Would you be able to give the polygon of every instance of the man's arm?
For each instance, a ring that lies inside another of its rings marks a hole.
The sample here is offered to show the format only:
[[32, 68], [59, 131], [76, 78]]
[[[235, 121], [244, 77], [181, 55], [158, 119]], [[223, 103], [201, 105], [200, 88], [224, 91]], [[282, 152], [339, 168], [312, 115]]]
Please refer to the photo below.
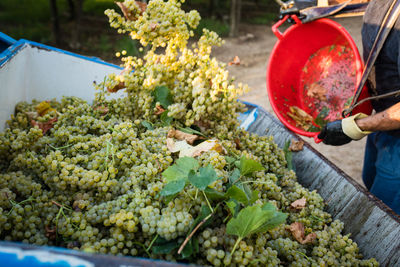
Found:
[[346, 144], [353, 140], [358, 140], [370, 133], [376, 131], [387, 131], [400, 129], [400, 102], [383, 111], [370, 116], [360, 113], [341, 120], [334, 121], [327, 124], [318, 135], [318, 138], [322, 140], [325, 144], [337, 146]]
[[358, 119], [355, 121], [358, 127], [363, 131], [384, 131], [400, 129], [400, 102], [383, 111], [367, 117], [365, 118]]

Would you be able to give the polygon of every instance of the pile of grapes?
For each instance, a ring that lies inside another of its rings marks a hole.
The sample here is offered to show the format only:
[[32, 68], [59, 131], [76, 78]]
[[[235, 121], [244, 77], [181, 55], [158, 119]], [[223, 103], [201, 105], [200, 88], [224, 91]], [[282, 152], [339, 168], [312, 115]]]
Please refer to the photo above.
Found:
[[[226, 266], [378, 266], [374, 259], [363, 260], [356, 245], [347, 235], [342, 235], [343, 224], [324, 211], [324, 200], [314, 191], [309, 191], [297, 183], [295, 173], [287, 168], [284, 152], [274, 143], [271, 137], [253, 135], [241, 129], [236, 116], [246, 108], [236, 99], [247, 87], [234, 85], [223, 64], [211, 57], [211, 47], [223, 43], [216, 33], [205, 30], [198, 41], [188, 48], [188, 42], [201, 17], [196, 11], [184, 12], [179, 0], [152, 0], [148, 4], [128, 0], [118, 3], [123, 15], [113, 10], [106, 11], [112, 26], [138, 40], [143, 45], [145, 53], [142, 58], [127, 56], [125, 51], [121, 52], [124, 69], [119, 75], [110, 75], [103, 83], [95, 85], [98, 90], [92, 104], [75, 97], [64, 97], [59, 101], [53, 100], [18, 104], [6, 130], [0, 134], [0, 239], [42, 245], [60, 246], [92, 252], [145, 257], [203, 265]], [[125, 98], [111, 99], [109, 95], [121, 89], [126, 92]]]

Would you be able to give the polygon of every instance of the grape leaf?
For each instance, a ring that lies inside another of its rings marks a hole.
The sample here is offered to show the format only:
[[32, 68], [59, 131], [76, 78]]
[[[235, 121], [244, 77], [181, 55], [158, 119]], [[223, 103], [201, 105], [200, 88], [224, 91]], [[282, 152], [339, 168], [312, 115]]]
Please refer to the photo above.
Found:
[[169, 105], [171, 105], [173, 102], [172, 94], [171, 93], [167, 86], [156, 86], [153, 92], [152, 91], [152, 96], [153, 96], [155, 100], [153, 101], [158, 102], [159, 102], [163, 108], [167, 109]]
[[192, 134], [201, 135], [199, 136], [207, 137], [204, 134], [199, 131], [193, 129], [189, 127], [184, 127], [186, 128], [177, 128], [181, 131], [185, 133]]
[[234, 158], [229, 156], [225, 156], [225, 159], [228, 164], [232, 164], [237, 160]]
[[196, 172], [193, 170], [190, 171], [188, 177], [189, 182], [196, 187], [201, 190], [205, 190], [210, 184], [218, 179], [218, 177], [215, 171], [211, 165], [206, 166], [208, 167], [203, 167], [199, 169], [199, 172]]
[[178, 180], [174, 180], [166, 184], [162, 190], [160, 191], [160, 195], [166, 197], [164, 196], [168, 196], [173, 195], [182, 191], [185, 186], [186, 183], [184, 179], [180, 179]]
[[240, 174], [240, 170], [236, 168], [235, 168], [231, 174], [229, 178], [229, 182], [232, 184], [233, 184], [239, 179], [241, 175]]
[[254, 172], [259, 171], [265, 170], [263, 166], [258, 162], [254, 160], [247, 158], [244, 156], [242, 156], [240, 160], [239, 167], [241, 175], [247, 176], [251, 176]]
[[289, 170], [294, 170], [292, 160], [292, 153], [289, 149], [290, 145], [290, 140], [287, 140], [285, 143], [283, 150], [284, 152], [285, 158], [287, 162], [287, 166]]
[[210, 200], [219, 202], [226, 199], [225, 194], [214, 189], [209, 187], [208, 187], [203, 191]]
[[316, 124], [322, 128], [323, 127], [329, 122], [325, 119], [329, 114], [330, 111], [328, 107], [324, 106], [320, 112], [314, 120], [315, 124]]
[[186, 259], [190, 257], [194, 252], [193, 243], [192, 245], [193, 241], [193, 238], [189, 241], [188, 242], [183, 249], [181, 254], [182, 258], [182, 259]]
[[239, 211], [240, 207], [240, 206], [235, 199], [232, 199], [232, 200], [225, 202], [227, 206], [233, 217], [236, 217]]
[[194, 158], [190, 157], [182, 157], [177, 160], [176, 163], [167, 168], [162, 174], [163, 177], [169, 182], [174, 180], [185, 179], [185, 182], [188, 178], [188, 175], [191, 169], [192, 170], [197, 170], [199, 166], [199, 165], [198, 161]]
[[273, 215], [273, 217], [262, 227], [266, 230], [262, 230], [262, 231], [266, 231], [274, 228], [285, 222], [288, 215], [285, 213], [279, 212], [273, 204], [269, 202], [267, 202], [262, 206], [262, 210], [265, 211], [270, 211], [274, 212]]
[[146, 128], [149, 130], [153, 130], [154, 128], [152, 124], [150, 122], [146, 121], [142, 121], [141, 124]]
[[251, 193], [251, 195], [249, 199], [248, 204], [250, 205], [254, 203], [256, 202], [254, 201], [257, 201], [259, 197], [258, 198], [259, 192], [260, 191], [254, 190]]
[[[197, 216], [193, 222], [191, 227], [188, 233], [192, 232], [193, 229], [204, 219], [209, 215], [212, 213], [208, 205], [202, 205], [200, 211], [199, 215]], [[206, 224], [203, 224], [203, 228], [204, 226]]]
[[233, 253], [239, 243], [243, 238], [251, 235], [255, 233], [261, 233], [274, 228], [286, 220], [286, 214], [276, 211], [276, 209], [272, 209], [271, 205], [267, 203], [267, 204], [262, 207], [259, 205], [249, 206], [243, 209], [238, 213], [237, 217], [231, 218], [227, 224], [226, 228], [226, 232], [231, 235], [239, 236], [232, 250], [231, 255]]
[[173, 250], [179, 247], [179, 245], [177, 241], [175, 240], [168, 241], [160, 237], [158, 237], [154, 243], [151, 249], [154, 254], [171, 254]]
[[168, 116], [168, 110], [167, 110], [163, 112], [162, 112], [160, 117], [161, 123], [162, 121], [163, 126], [169, 126], [171, 123], [173, 119], [173, 118]]
[[230, 187], [225, 194], [225, 196], [233, 199], [239, 202], [240, 203], [244, 203], [242, 204], [247, 205], [249, 200], [245, 192], [237, 186], [235, 185], [234, 185]]
[[252, 192], [249, 188], [249, 192], [246, 192], [245, 187], [241, 186], [234, 185], [229, 188], [225, 194], [225, 197], [233, 199], [240, 203], [244, 204], [245, 206], [253, 204], [258, 198], [258, 196], [259, 192], [255, 190], [253, 191]]

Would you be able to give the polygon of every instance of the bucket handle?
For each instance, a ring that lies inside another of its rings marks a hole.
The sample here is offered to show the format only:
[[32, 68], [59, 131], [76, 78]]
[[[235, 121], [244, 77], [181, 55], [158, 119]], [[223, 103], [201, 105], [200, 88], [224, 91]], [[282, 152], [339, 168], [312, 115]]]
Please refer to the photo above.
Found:
[[317, 134], [313, 136], [315, 143], [317, 143], [317, 144], [323, 141], [323, 140], [318, 138], [318, 134], [320, 133], [317, 133]]
[[284, 17], [272, 26], [272, 31], [276, 36], [279, 40], [281, 40], [283, 36], [283, 33], [278, 30], [280, 29], [278, 29], [284, 22], [290, 18], [295, 21], [295, 23], [299, 25], [302, 24], [301, 20], [295, 15], [285, 15]]

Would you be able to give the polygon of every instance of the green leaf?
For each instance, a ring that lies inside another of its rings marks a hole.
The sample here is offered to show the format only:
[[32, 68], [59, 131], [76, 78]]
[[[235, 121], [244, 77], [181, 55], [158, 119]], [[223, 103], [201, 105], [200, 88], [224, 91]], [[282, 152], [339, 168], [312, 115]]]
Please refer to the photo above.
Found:
[[258, 162], [254, 160], [247, 158], [244, 156], [242, 156], [240, 160], [240, 167], [239, 167], [241, 175], [247, 176], [251, 176], [254, 172], [259, 171], [265, 170], [263, 166]]
[[164, 203], [167, 204], [173, 200], [178, 194], [177, 192], [176, 194], [170, 195], [164, 197]]
[[276, 207], [270, 202], [265, 203], [262, 207], [262, 210], [269, 211], [276, 211]]
[[191, 169], [192, 170], [197, 170], [199, 166], [199, 165], [198, 161], [194, 158], [190, 157], [182, 157], [177, 160], [176, 163], [167, 168], [162, 174], [162, 175], [168, 182], [171, 181], [175, 180], [184, 179], [186, 182], [188, 179], [188, 175]]
[[229, 182], [230, 184], [234, 184], [240, 177], [241, 176], [240, 171], [239, 169], [235, 168], [231, 174], [229, 178]]
[[248, 202], [249, 205], [251, 205], [256, 202], [259, 199], [258, 194], [259, 196], [259, 191], [255, 190], [253, 190], [251, 194], [251, 196]]
[[169, 105], [171, 105], [173, 102], [172, 94], [171, 93], [167, 86], [156, 86], [153, 92], [152, 93], [153, 98], [154, 96], [155, 102], [159, 102], [164, 109], [167, 109]]
[[196, 187], [201, 190], [205, 190], [210, 184], [218, 179], [218, 177], [215, 171], [212, 166], [213, 165], [207, 165], [209, 166], [200, 168], [198, 173], [192, 170], [189, 173], [188, 178], [190, 183]]
[[248, 203], [248, 198], [245, 192], [237, 186], [235, 185], [234, 185], [230, 187], [225, 194], [226, 197], [234, 199], [240, 203], [242, 203], [245, 205], [249, 204]]
[[201, 135], [199, 136], [207, 137], [204, 134], [199, 131], [193, 129], [189, 127], [181, 128], [179, 127], [178, 129], [183, 132], [185, 133], [192, 134]]
[[229, 165], [235, 162], [237, 160], [234, 158], [229, 156], [225, 156], [225, 159], [226, 161]]
[[161, 114], [160, 119], [163, 125], [163, 126], [167, 126], [171, 125], [171, 123], [173, 119], [173, 118], [168, 116], [168, 110], [166, 110]]
[[184, 179], [178, 179], [180, 180], [175, 180], [170, 182], [166, 184], [162, 190], [161, 189], [160, 195], [166, 197], [164, 196], [168, 196], [173, 195], [178, 193], [184, 189], [186, 183]]
[[251, 199], [252, 197], [253, 192], [247, 184], [241, 184], [240, 188], [242, 188], [242, 189], [246, 194], [248, 199]]
[[192, 241], [193, 243], [193, 236], [188, 242], [183, 249], [181, 253], [182, 259], [186, 259], [190, 257], [190, 255], [191, 257], [194, 251], [193, 250], [193, 246]]
[[265, 231], [276, 228], [276, 227], [285, 222], [288, 216], [286, 213], [279, 212], [276, 208], [272, 203], [268, 202], [262, 206], [262, 210], [266, 211], [270, 211], [274, 212], [273, 215], [273, 216], [268, 222], [263, 225], [262, 231]]
[[141, 124], [146, 128], [149, 130], [153, 130], [154, 128], [152, 124], [150, 122], [146, 121], [142, 121]]
[[231, 200], [226, 202], [225, 202], [227, 206], [233, 217], [236, 217], [239, 211], [240, 207], [240, 206], [236, 200], [234, 199]]
[[[209, 205], [203, 205], [202, 204], [201, 209], [199, 214], [193, 222], [191, 227], [188, 233], [189, 233], [204, 219], [209, 215], [212, 213], [212, 212], [208, 206]], [[203, 226], [203, 228], [205, 224], [206, 226], [206, 223], [204, 223]]]
[[219, 202], [225, 200], [226, 198], [225, 194], [214, 189], [209, 187], [208, 187], [203, 191], [210, 200]]
[[289, 170], [293, 170], [294, 168], [293, 169], [292, 157], [292, 153], [290, 150], [289, 152], [290, 140], [287, 140], [285, 143], [283, 150], [284, 152], [285, 158], [287, 162], [287, 165]]
[[261, 233], [274, 228], [285, 221], [286, 215], [275, 210], [268, 209], [264, 210], [261, 206], [257, 205], [253, 205], [242, 209], [239, 213], [236, 218], [231, 218], [227, 224], [226, 231], [228, 234], [237, 236], [241, 239], [247, 236], [249, 236], [255, 233]]
[[328, 107], [324, 106], [321, 111], [314, 120], [315, 124], [316, 124], [321, 127], [321, 128], [325, 126], [328, 122], [328, 121], [324, 119], [329, 115], [329, 111], [330, 111]]
[[168, 241], [160, 237], [158, 237], [151, 248], [153, 253], [158, 255], [161, 254], [172, 254], [172, 252], [180, 246], [176, 240], [174, 240]]

